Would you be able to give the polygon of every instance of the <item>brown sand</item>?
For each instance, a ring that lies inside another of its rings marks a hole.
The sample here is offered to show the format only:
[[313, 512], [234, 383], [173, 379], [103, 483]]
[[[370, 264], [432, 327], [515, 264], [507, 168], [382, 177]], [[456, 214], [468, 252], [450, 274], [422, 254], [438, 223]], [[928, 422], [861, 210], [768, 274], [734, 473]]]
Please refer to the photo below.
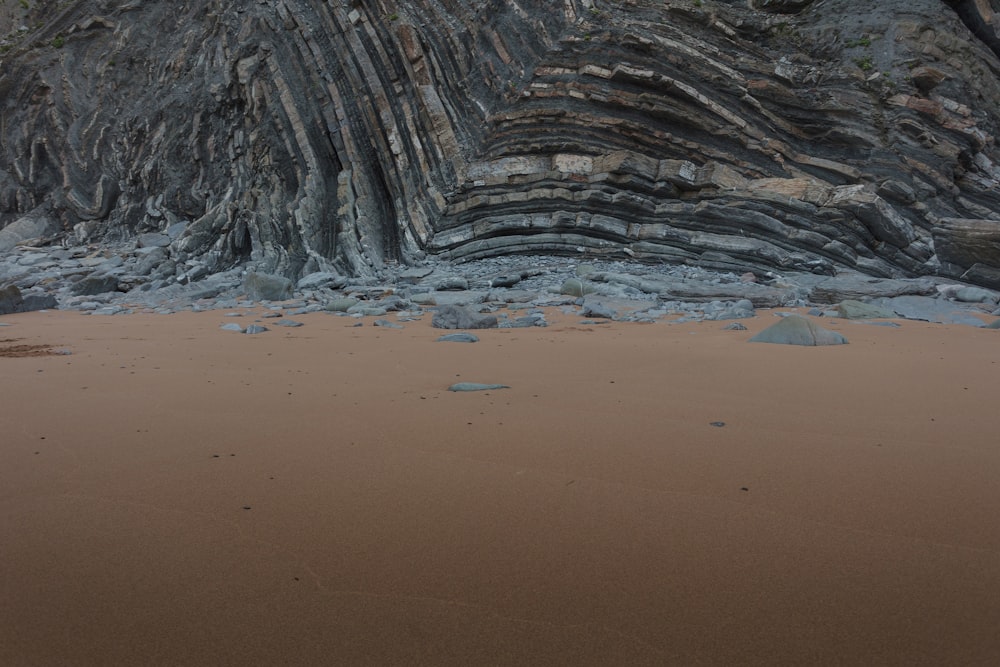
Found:
[[[907, 322], [899, 329], [827, 321], [850, 338], [848, 347], [802, 348], [744, 342], [774, 319], [768, 314], [748, 322], [749, 332], [721, 331], [721, 324], [588, 324], [553, 310], [550, 328], [484, 331], [479, 344], [437, 343], [428, 318], [395, 331], [321, 313], [299, 317], [307, 326], [250, 336], [221, 331], [222, 313], [105, 317], [53, 312], [8, 316], [0, 333], [20, 344], [69, 349], [72, 355], [0, 359], [0, 665], [717, 664], [1000, 665], [1000, 331]], [[455, 381], [509, 384], [511, 389], [474, 393], [446, 392]]]

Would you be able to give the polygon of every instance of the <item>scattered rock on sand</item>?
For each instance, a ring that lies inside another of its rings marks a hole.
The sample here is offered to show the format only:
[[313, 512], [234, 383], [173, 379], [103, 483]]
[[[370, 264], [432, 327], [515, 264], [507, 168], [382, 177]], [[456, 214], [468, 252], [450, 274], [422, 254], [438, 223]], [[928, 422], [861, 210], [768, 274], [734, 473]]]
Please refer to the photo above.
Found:
[[270, 330], [266, 327], [254, 324], [250, 324], [244, 331], [245, 334], [257, 334], [264, 333]]
[[585, 298], [580, 315], [587, 317], [613, 319], [617, 314], [616, 310], [598, 299]]
[[436, 339], [437, 342], [451, 342], [474, 343], [479, 341], [478, 337], [472, 334], [463, 332], [461, 333], [445, 334]]
[[495, 316], [475, 313], [461, 306], [444, 306], [439, 308], [432, 317], [432, 327], [446, 329], [485, 329], [498, 327], [498, 321]]
[[221, 325], [220, 329], [228, 331], [235, 331], [233, 332], [243, 333], [244, 331], [243, 327], [236, 323], [226, 323]]
[[775, 324], [752, 337], [749, 342], [810, 346], [840, 345], [848, 343], [847, 339], [839, 333], [821, 327], [807, 318], [797, 315], [788, 315]]
[[511, 388], [507, 385], [497, 384], [485, 384], [469, 382], [462, 382], [451, 385], [447, 390], [454, 392], [465, 392], [489, 390]]

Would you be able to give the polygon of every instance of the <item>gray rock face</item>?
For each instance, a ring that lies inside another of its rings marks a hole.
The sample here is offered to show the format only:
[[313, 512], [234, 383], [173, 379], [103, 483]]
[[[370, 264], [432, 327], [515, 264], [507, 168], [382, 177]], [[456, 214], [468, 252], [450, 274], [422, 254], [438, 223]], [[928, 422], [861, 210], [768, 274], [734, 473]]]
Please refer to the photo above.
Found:
[[[811, 272], [828, 276], [841, 267], [884, 278], [938, 274], [990, 287], [1000, 286], [1000, 151], [992, 134], [1000, 124], [1000, 49], [988, 2], [938, 0], [691, 2], [578, 3], [480, 3], [473, 0], [333, 3], [315, 0], [220, 3], [213, 1], [120, 3], [72, 0], [64, 3], [32, 2], [18, 21], [0, 25], [3, 59], [0, 92], [0, 233], [6, 238], [59, 234], [81, 243], [109, 243], [146, 234], [169, 237], [172, 262], [200, 261], [208, 275], [245, 263], [293, 279], [319, 272], [375, 276], [430, 256], [463, 260], [517, 253], [613, 256], [739, 271]], [[51, 211], [52, 225], [29, 223], [34, 211]], [[493, 286], [510, 285], [519, 273], [505, 273]]]
[[848, 343], [847, 339], [839, 333], [821, 327], [807, 318], [796, 315], [791, 315], [781, 319], [775, 324], [765, 329], [752, 337], [749, 342], [810, 346], [840, 345]]
[[446, 329], [486, 329], [498, 327], [498, 319], [494, 316], [475, 313], [461, 306], [442, 306], [434, 314], [432, 318], [432, 327]]

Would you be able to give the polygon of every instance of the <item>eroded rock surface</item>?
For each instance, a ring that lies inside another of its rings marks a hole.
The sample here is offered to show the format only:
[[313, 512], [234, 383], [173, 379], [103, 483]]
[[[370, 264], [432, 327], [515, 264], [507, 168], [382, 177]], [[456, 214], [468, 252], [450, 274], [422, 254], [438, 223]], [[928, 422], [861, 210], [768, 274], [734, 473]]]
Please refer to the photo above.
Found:
[[[941, 276], [1000, 288], [1000, 155], [995, 144], [1000, 105], [994, 2], [955, 0], [691, 2], [687, 0], [435, 1], [193, 0], [165, 3], [35, 0], [3, 4], [0, 25], [0, 225], [15, 244], [37, 235], [36, 244], [116, 244], [142, 237], [153, 258], [117, 289], [201, 281], [245, 264], [295, 281], [312, 274], [371, 277], [430, 256], [459, 261], [515, 253], [569, 253], [696, 265], [727, 271], [833, 272], [846, 268], [877, 277]], [[498, 287], [519, 277], [497, 275]]]

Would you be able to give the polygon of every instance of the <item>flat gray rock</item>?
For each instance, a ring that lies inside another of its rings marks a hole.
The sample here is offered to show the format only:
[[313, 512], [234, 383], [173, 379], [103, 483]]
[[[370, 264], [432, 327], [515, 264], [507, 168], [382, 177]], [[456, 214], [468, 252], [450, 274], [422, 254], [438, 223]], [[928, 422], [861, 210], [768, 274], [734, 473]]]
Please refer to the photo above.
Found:
[[329, 272], [315, 272], [303, 277], [298, 281], [297, 286], [299, 290], [318, 289], [330, 287], [341, 287], [347, 283], [347, 279], [335, 273]]
[[496, 384], [487, 384], [468, 382], [462, 382], [451, 385], [447, 390], [454, 392], [466, 392], [490, 390], [510, 388], [508, 385]]
[[374, 321], [374, 326], [379, 327], [395, 329], [404, 329], [403, 325], [398, 324], [384, 319], [379, 319]]
[[243, 333], [244, 331], [243, 327], [236, 323], [227, 323], [220, 326], [220, 329], [228, 331], [238, 332], [239, 333]]
[[486, 329], [498, 327], [498, 321], [495, 316], [476, 313], [460, 306], [443, 306], [436, 311], [432, 319], [432, 327], [443, 329]]
[[861, 319], [888, 318], [893, 318], [897, 316], [893, 310], [879, 305], [865, 303], [860, 301], [847, 299], [836, 305], [836, 310], [839, 317], [852, 320]]
[[250, 324], [244, 331], [245, 334], [257, 334], [264, 333], [270, 330], [266, 327], [254, 324]]
[[480, 339], [475, 335], [463, 332], [463, 333], [444, 334], [435, 340], [438, 342], [453, 342], [472, 343], [479, 342]]
[[302, 327], [304, 323], [293, 320], [287, 319], [282, 319], [275, 322], [274, 321], [274, 325], [277, 326], [292, 328]]
[[584, 317], [612, 319], [617, 315], [617, 311], [612, 307], [597, 299], [589, 298], [584, 298], [581, 314]]
[[967, 309], [948, 300], [921, 296], [901, 296], [892, 298], [878, 300], [878, 304], [892, 310], [900, 317], [907, 319], [950, 324], [963, 324], [979, 327], [984, 326], [983, 322]]
[[807, 318], [797, 315], [788, 315], [775, 324], [763, 330], [751, 338], [749, 342], [810, 346], [818, 346], [848, 344], [847, 339], [840, 333], [828, 330], [816, 324]]

